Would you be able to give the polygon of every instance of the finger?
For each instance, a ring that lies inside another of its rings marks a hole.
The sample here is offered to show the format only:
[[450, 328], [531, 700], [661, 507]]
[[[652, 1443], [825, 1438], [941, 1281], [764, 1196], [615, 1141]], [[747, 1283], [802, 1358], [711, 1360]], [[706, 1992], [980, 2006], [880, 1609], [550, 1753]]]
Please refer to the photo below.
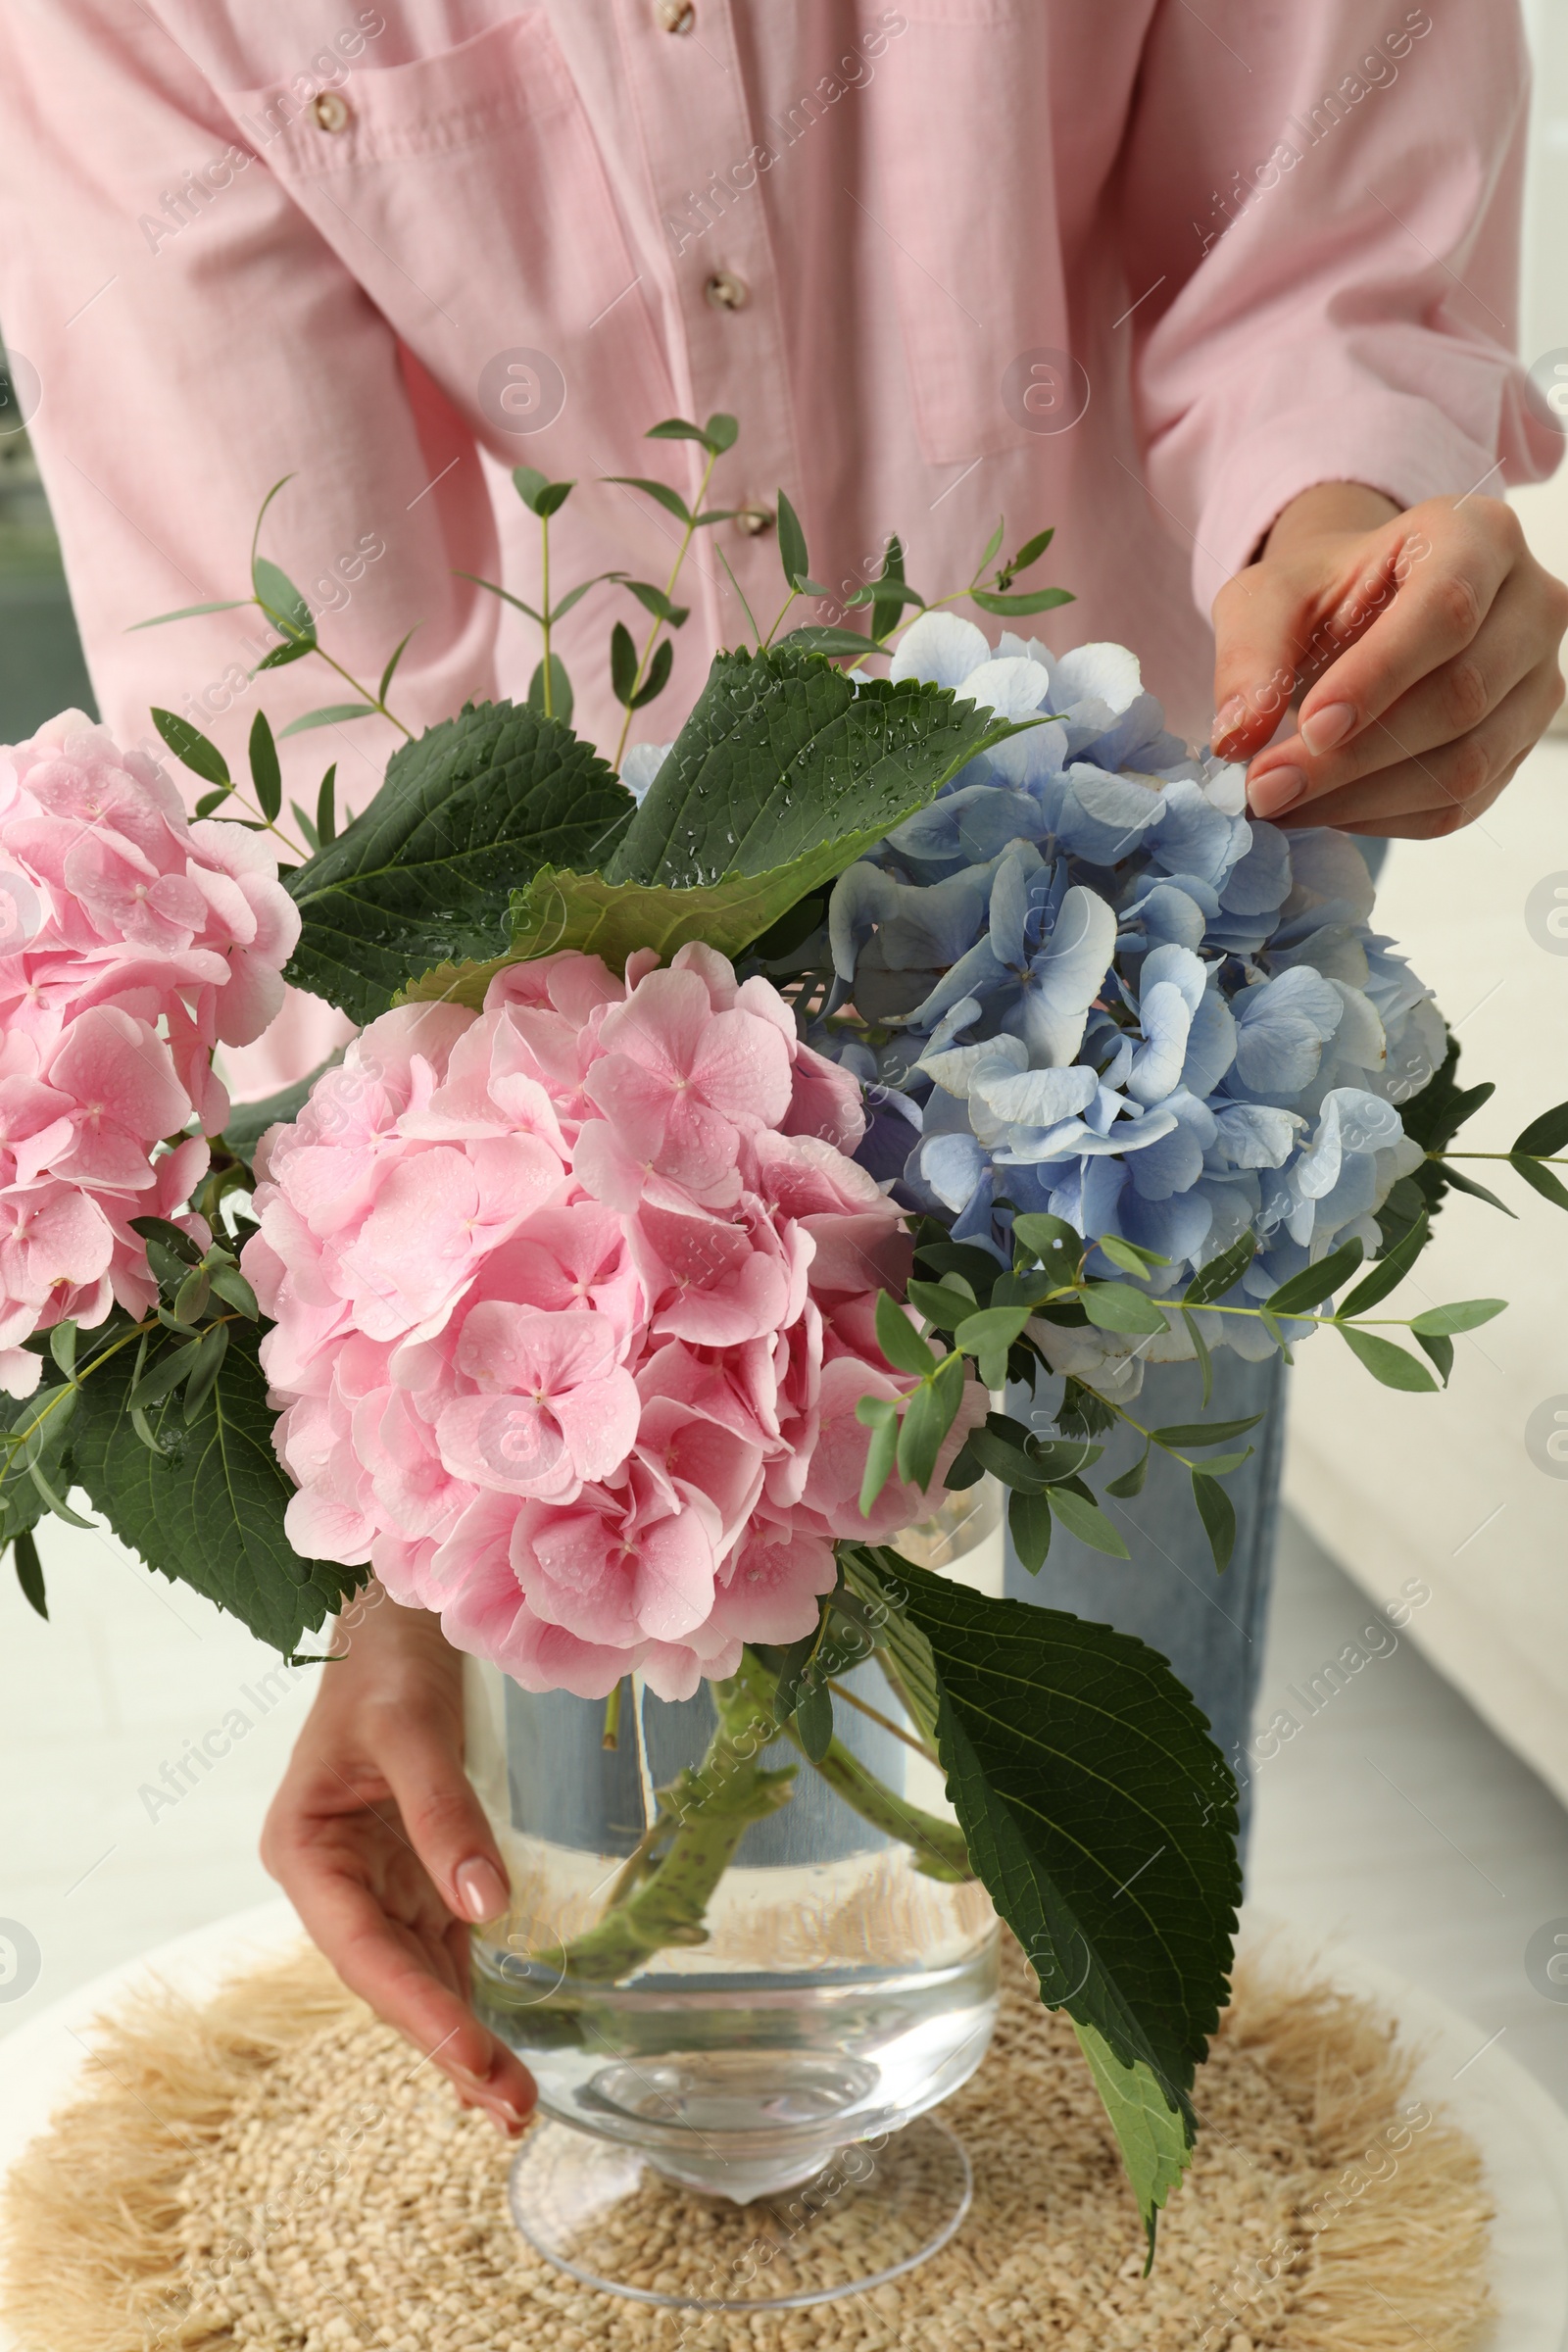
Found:
[[489, 1822], [465, 1770], [455, 1740], [439, 1720], [404, 1719], [397, 1733], [379, 1747], [380, 1762], [410, 1842], [454, 1914], [475, 1924], [498, 1917], [509, 1908], [510, 1882]]
[[1421, 837], [1456, 829], [1485, 810], [1538, 739], [1561, 691], [1541, 665], [1503, 700], [1482, 724], [1457, 739], [1418, 757], [1392, 762], [1371, 777], [1356, 780], [1301, 803], [1276, 821], [1286, 825], [1329, 825], [1343, 830], [1361, 825], [1381, 830], [1393, 821], [1423, 815], [1431, 818]]
[[1225, 583], [1212, 607], [1217, 649], [1214, 678], [1215, 715], [1211, 728], [1211, 747], [1228, 759], [1251, 758], [1270, 739], [1295, 691], [1297, 650], [1309, 633], [1299, 591], [1279, 570], [1256, 564]]
[[[1474, 640], [1501, 586], [1524, 553], [1523, 535], [1510, 510], [1483, 500], [1470, 515], [1433, 501], [1399, 521], [1383, 553], [1390, 593], [1364, 631], [1327, 667], [1303, 699], [1299, 720], [1306, 741], [1326, 752], [1383, 714], [1435, 667], [1460, 654]], [[1330, 634], [1338, 637], [1352, 615], [1336, 611], [1327, 621]], [[1364, 584], [1358, 583], [1351, 598], [1363, 598]]]
[[[1467, 735], [1541, 664], [1540, 605], [1528, 582], [1517, 578], [1504, 585], [1471, 647], [1434, 670], [1387, 712], [1342, 748], [1315, 757], [1301, 733], [1269, 748], [1254, 764], [1249, 778], [1249, 799], [1254, 813], [1268, 817], [1297, 801], [1318, 803], [1326, 796], [1406, 759], [1419, 758]], [[1296, 779], [1305, 777], [1304, 791]]]
[[435, 1973], [436, 1955], [413, 1931], [390, 1918], [374, 1894], [327, 1848], [297, 1855], [288, 1889], [305, 1929], [347, 1985], [412, 2043], [421, 2062], [429, 2062], [481, 2104], [509, 2124], [521, 2124], [536, 2102], [536, 2085], [514, 2055], [475, 2018], [453, 1985]]

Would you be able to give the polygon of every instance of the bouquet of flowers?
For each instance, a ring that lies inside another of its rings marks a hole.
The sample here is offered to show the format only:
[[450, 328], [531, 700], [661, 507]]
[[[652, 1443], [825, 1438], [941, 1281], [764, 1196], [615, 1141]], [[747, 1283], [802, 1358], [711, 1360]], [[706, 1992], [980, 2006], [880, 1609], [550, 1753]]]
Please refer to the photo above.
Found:
[[[1223, 1481], [1252, 1421], [1144, 1429], [1133, 1410], [1150, 1360], [1213, 1353], [1269, 1354], [1329, 1327], [1391, 1386], [1431, 1390], [1497, 1299], [1374, 1316], [1416, 1259], [1446, 1187], [1481, 1194], [1449, 1148], [1490, 1088], [1460, 1092], [1442, 1016], [1386, 938], [1353, 842], [1247, 818], [1241, 771], [1177, 742], [1125, 648], [989, 639], [954, 603], [1012, 624], [1068, 599], [1016, 586], [1052, 534], [1004, 559], [1000, 525], [966, 587], [932, 603], [907, 583], [900, 542], [852, 600], [870, 621], [779, 629], [798, 597], [821, 597], [795, 514], [779, 497], [784, 612], [724, 653], [673, 742], [602, 757], [577, 737], [553, 624], [590, 584], [528, 613], [545, 641], [526, 704], [467, 707], [400, 750], [371, 805], [338, 830], [333, 782], [285, 817], [276, 743], [258, 713], [246, 783], [186, 720], [155, 710], [162, 739], [208, 786], [191, 822], [164, 771], [73, 713], [0, 759], [0, 892], [7, 917], [0, 1218], [1, 1537], [35, 1606], [47, 1605], [33, 1529], [77, 1488], [151, 1566], [205, 1592], [289, 1654], [369, 1576], [525, 1687], [609, 1700], [634, 1671], [659, 1694], [757, 1692], [808, 1758], [831, 1754], [836, 1670], [872, 1650], [944, 1770], [959, 1828], [931, 1867], [977, 1875], [1080, 2033], [1150, 2227], [1193, 2143], [1192, 2077], [1223, 2001], [1236, 1896], [1234, 1784], [1164, 1661], [1124, 1635], [961, 1589], [888, 1548], [949, 1490], [1002, 1481], [1018, 1556], [1038, 1569], [1057, 1524], [1111, 1553], [1125, 1546], [1092, 1481], [1109, 1428], [1133, 1421], [1144, 1457], [1107, 1492], [1135, 1494], [1155, 1447], [1182, 1461], [1221, 1570], [1236, 1528]], [[689, 492], [644, 482], [683, 531], [664, 585], [610, 576], [649, 616], [642, 646], [616, 621], [610, 669], [629, 723], [666, 685], [679, 576], [735, 420], [655, 427], [694, 457]], [[343, 1056], [271, 1102], [230, 1110], [213, 1052], [262, 1034], [290, 979], [361, 1024]], [[263, 670], [321, 652], [309, 605], [253, 548], [253, 597], [278, 637]], [[1568, 1104], [1532, 1123], [1507, 1155], [1526, 1182], [1559, 1205]], [[389, 710], [400, 647], [380, 680], [293, 728]], [[544, 539], [572, 486], [517, 469]]]

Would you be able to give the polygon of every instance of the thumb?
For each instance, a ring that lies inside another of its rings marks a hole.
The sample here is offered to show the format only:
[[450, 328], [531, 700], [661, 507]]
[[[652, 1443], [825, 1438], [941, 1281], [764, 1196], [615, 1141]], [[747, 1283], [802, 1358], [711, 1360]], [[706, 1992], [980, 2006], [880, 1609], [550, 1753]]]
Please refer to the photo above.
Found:
[[507, 1910], [511, 1892], [509, 1878], [488, 1818], [465, 1771], [459, 1744], [443, 1723], [410, 1720], [392, 1750], [379, 1761], [400, 1812], [406, 1834], [438, 1891], [455, 1915], [473, 1924], [494, 1918]]
[[1213, 751], [1230, 760], [1249, 760], [1271, 740], [1298, 685], [1298, 663], [1310, 632], [1301, 591], [1279, 567], [1257, 563], [1228, 581], [1215, 599], [1212, 614], [1216, 640], [1215, 711], [1210, 740]]

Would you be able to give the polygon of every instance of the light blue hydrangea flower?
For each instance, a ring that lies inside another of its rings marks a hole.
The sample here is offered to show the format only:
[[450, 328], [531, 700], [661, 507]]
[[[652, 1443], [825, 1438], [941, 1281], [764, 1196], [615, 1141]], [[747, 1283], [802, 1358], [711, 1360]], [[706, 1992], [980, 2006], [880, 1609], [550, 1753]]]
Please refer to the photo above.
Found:
[[[828, 910], [834, 985], [811, 1040], [864, 1079], [873, 1116], [862, 1157], [899, 1197], [1006, 1258], [1011, 1216], [1038, 1209], [1068, 1219], [1091, 1243], [1113, 1234], [1171, 1259], [1150, 1287], [1178, 1296], [1198, 1270], [1251, 1231], [1258, 1252], [1230, 1299], [1249, 1304], [1353, 1235], [1377, 1247], [1376, 1212], [1422, 1153], [1404, 1135], [1396, 1105], [1430, 1079], [1446, 1049], [1445, 1027], [1428, 992], [1370, 924], [1373, 896], [1364, 861], [1348, 836], [1284, 831], [1246, 815], [1243, 769], [1189, 751], [1169, 732], [1129, 650], [1102, 643], [1060, 657], [1009, 633], [993, 649], [979, 626], [949, 613], [926, 613], [904, 634], [891, 675], [932, 681], [1009, 718], [1045, 720], [969, 763], [946, 790], [838, 879]], [[1052, 1362], [1135, 1395], [1144, 1362], [1192, 1353], [1184, 1324], [1152, 1341], [1039, 1326]], [[1259, 1323], [1199, 1310], [1206, 1342], [1262, 1356], [1274, 1344]]]

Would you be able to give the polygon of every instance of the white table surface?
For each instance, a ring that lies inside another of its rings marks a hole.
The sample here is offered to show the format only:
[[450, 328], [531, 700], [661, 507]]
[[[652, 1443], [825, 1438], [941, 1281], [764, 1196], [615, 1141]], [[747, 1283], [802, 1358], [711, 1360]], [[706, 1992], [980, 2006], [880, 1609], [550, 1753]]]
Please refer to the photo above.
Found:
[[[1428, 1993], [1337, 1942], [1309, 1939], [1298, 1928], [1250, 1911], [1244, 1915], [1244, 1936], [1266, 1934], [1270, 1955], [1295, 1971], [1323, 1974], [1399, 2019], [1403, 2036], [1423, 2052], [1413, 2094], [1456, 2117], [1482, 2153], [1496, 2211], [1494, 2269], [1498, 2320], [1484, 2352], [1568, 2352], [1568, 2118], [1528, 2074], [1474, 2025]], [[93, 2021], [156, 1978], [199, 2001], [225, 1978], [290, 1946], [303, 1933], [289, 1903], [276, 1899], [172, 1941], [110, 1972], [43, 2012], [0, 2044], [0, 2176], [8, 2170], [52, 2113], [79, 2091], [87, 2055], [84, 2039]], [[0, 2328], [0, 2352], [16, 2352], [15, 2340]]]

